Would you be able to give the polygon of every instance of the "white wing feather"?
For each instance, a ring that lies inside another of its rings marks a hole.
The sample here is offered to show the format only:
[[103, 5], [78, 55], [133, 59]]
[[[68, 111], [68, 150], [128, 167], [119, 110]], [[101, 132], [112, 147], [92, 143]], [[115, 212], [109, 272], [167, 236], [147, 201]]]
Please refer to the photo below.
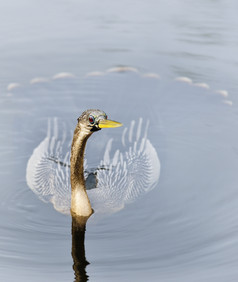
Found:
[[48, 119], [48, 128], [47, 135], [43, 141], [35, 148], [27, 164], [26, 176], [27, 184], [38, 197], [45, 202], [51, 202], [54, 206], [55, 209], [63, 213], [69, 213], [70, 205], [70, 154], [70, 150], [71, 142], [68, 142], [67, 135], [73, 135], [67, 131], [66, 125], [62, 123], [59, 133], [58, 119]]

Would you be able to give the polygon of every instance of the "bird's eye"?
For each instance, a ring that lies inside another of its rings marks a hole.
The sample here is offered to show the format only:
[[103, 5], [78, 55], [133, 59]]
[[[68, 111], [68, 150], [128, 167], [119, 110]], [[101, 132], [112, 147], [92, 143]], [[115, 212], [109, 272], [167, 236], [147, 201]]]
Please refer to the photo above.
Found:
[[91, 114], [88, 119], [90, 123], [90, 124], [94, 124], [95, 120], [93, 116]]

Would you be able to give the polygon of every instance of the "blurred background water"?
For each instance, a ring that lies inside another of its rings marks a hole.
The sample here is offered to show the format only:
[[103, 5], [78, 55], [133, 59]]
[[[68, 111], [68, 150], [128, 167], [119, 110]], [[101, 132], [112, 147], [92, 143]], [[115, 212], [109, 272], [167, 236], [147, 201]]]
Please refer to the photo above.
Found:
[[[149, 120], [148, 138], [157, 151], [161, 164], [161, 172], [158, 185], [152, 191], [117, 213], [101, 219], [88, 221], [85, 241], [86, 257], [90, 263], [86, 270], [91, 281], [237, 281], [238, 271], [238, 228], [237, 219], [238, 192], [237, 97], [237, 44], [238, 23], [237, 14], [238, 4], [235, 0], [163, 1], [81, 1], [46, 1], [0, 1], [0, 154], [1, 158], [0, 169], [1, 184], [0, 193], [0, 281], [74, 281], [71, 252], [71, 218], [55, 211], [52, 205], [43, 203], [27, 186], [25, 174], [27, 162], [33, 151], [46, 136], [48, 118], [56, 117], [66, 122], [73, 130], [77, 117], [87, 108], [101, 108], [111, 118], [122, 122], [128, 128], [133, 120], [138, 121], [141, 116], [145, 122]], [[103, 130], [90, 138], [86, 153], [91, 167], [98, 165], [103, 156], [106, 142], [113, 136], [115, 149], [119, 147], [124, 128], [113, 130]]]

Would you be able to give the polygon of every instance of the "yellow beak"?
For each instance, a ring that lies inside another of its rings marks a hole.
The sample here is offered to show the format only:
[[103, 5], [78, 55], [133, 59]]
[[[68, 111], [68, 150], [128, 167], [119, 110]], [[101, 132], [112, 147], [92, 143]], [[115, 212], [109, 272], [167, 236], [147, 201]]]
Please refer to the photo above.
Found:
[[122, 123], [106, 119], [102, 119], [104, 120], [100, 120], [99, 123], [99, 128], [110, 128], [119, 127], [123, 125]]

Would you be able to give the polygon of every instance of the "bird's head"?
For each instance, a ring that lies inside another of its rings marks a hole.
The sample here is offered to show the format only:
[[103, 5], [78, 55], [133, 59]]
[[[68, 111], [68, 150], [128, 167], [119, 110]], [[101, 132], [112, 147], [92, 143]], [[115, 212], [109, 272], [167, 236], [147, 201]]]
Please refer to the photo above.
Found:
[[109, 128], [118, 127], [122, 126], [122, 123], [111, 120], [108, 119], [106, 113], [100, 110], [94, 109], [90, 109], [85, 111], [84, 111], [80, 117], [78, 119], [78, 123], [82, 131], [83, 130], [84, 130], [90, 134], [103, 128]]

